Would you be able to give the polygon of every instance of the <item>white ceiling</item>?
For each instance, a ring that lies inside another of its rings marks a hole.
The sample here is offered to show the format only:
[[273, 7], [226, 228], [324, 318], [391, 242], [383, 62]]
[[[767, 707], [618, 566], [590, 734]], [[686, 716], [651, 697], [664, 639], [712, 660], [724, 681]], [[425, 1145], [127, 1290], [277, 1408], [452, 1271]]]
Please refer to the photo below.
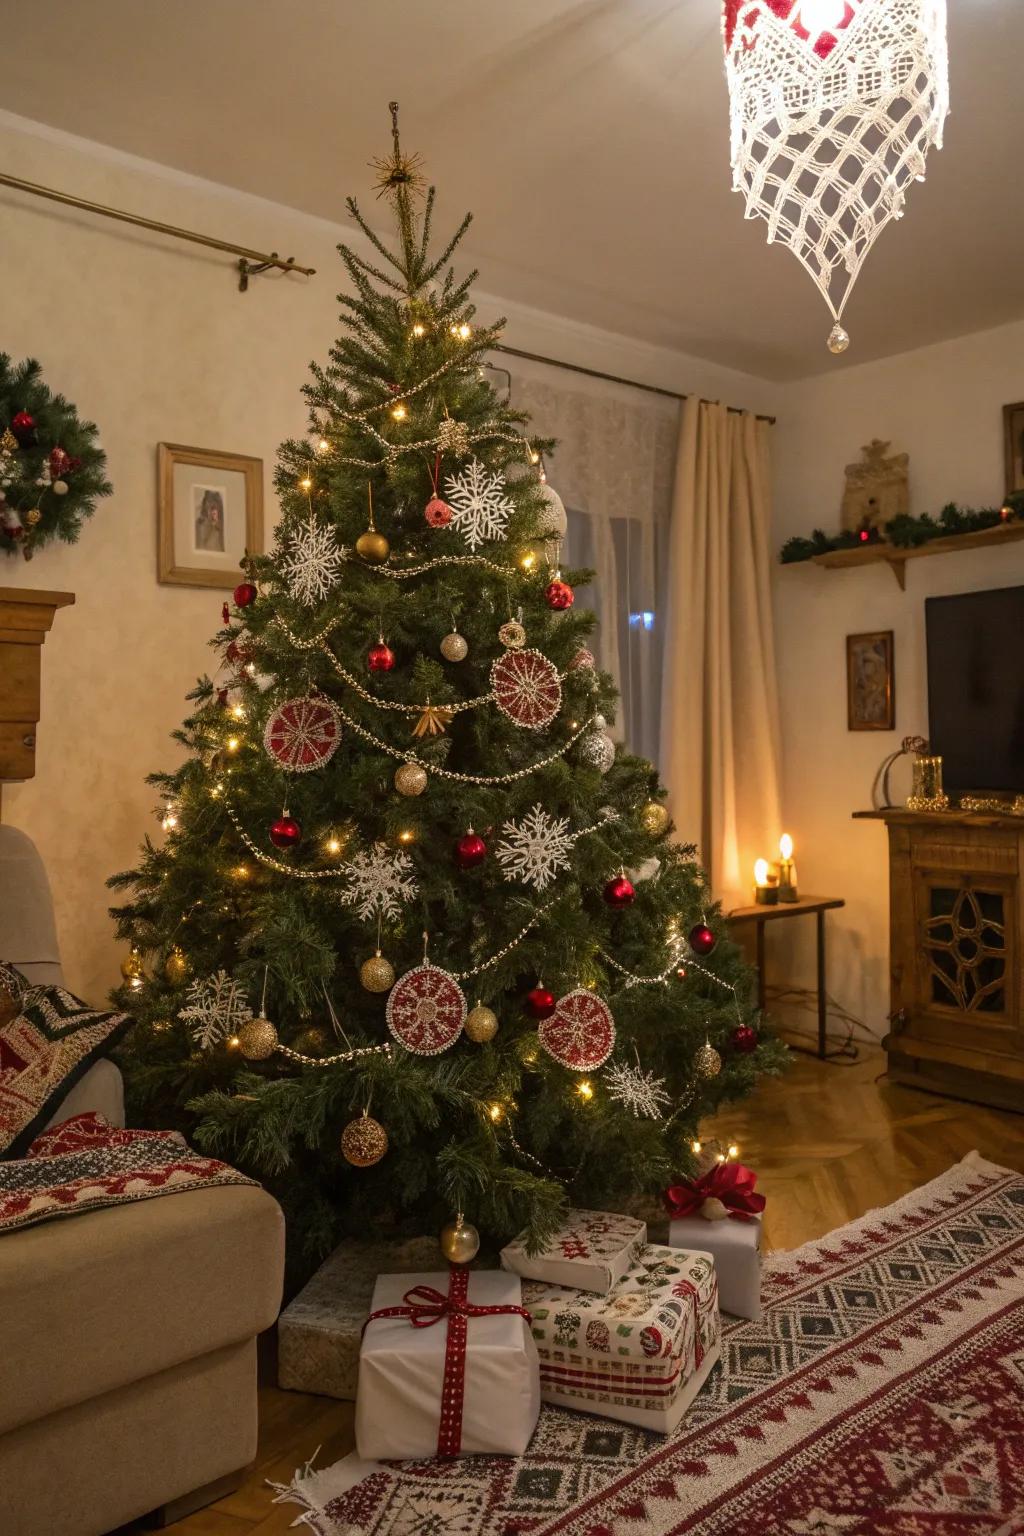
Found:
[[[486, 291], [769, 377], [791, 378], [837, 366], [823, 349], [831, 319], [810, 280], [787, 251], [766, 247], [762, 222], [746, 222], [730, 186], [726, 100], [716, 0], [239, 0], [57, 0], [12, 7], [3, 35], [1, 104], [10, 111], [339, 222], [347, 192], [372, 207], [366, 161], [389, 148], [388, 99], [401, 100], [404, 147], [420, 149], [439, 188], [439, 232], [469, 207], [476, 217], [468, 247]], [[869, 258], [845, 319], [854, 341], [843, 363], [858, 363], [1024, 315], [1023, 0], [950, 0], [951, 114], [944, 152], [930, 158], [927, 183], [911, 188], [906, 219], [886, 231]]]

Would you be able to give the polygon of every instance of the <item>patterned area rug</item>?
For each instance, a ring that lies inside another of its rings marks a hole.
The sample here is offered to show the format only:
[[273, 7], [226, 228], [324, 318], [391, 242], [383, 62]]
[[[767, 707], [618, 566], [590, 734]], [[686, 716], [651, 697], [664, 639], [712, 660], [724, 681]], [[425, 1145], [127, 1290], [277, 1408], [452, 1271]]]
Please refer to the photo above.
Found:
[[667, 1440], [587, 1415], [546, 1408], [524, 1458], [390, 1464], [351, 1486], [352, 1461], [315, 1473], [307, 1467], [279, 1497], [304, 1507], [299, 1520], [321, 1536], [662, 1536], [687, 1532], [711, 1536], [1024, 1536], [1024, 1178], [971, 1155], [939, 1179], [819, 1241], [765, 1260], [763, 1321], [727, 1324], [722, 1359], [677, 1432]]

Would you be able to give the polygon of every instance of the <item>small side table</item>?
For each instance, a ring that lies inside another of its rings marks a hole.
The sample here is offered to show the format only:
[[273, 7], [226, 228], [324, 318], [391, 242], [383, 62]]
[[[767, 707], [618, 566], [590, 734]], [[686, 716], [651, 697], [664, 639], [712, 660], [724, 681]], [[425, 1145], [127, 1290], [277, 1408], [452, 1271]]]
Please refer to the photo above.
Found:
[[827, 1005], [826, 982], [826, 945], [825, 912], [845, 906], [845, 900], [838, 898], [804, 897], [795, 902], [772, 905], [753, 905], [737, 908], [726, 914], [729, 924], [753, 922], [756, 926], [756, 966], [758, 974], [758, 1003], [761, 1010], [765, 1009], [766, 993], [765, 952], [765, 928], [767, 923], [808, 914], [816, 915], [818, 1032], [816, 1052], [796, 1045], [791, 1048], [825, 1059], [829, 1054], [826, 1047]]

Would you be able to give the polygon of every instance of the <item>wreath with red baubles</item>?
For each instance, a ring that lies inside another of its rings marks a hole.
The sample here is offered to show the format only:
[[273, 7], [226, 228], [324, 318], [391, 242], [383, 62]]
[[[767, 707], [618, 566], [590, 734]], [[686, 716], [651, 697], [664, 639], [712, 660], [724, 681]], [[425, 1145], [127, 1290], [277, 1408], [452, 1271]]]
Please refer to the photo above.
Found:
[[43, 384], [41, 364], [32, 359], [14, 365], [9, 356], [0, 352], [0, 548], [10, 554], [20, 553], [28, 560], [45, 544], [57, 539], [70, 544], [78, 540], [84, 520], [92, 514], [97, 500], [112, 493], [112, 485], [105, 479], [106, 457], [98, 445], [96, 425], [80, 419], [73, 405]]

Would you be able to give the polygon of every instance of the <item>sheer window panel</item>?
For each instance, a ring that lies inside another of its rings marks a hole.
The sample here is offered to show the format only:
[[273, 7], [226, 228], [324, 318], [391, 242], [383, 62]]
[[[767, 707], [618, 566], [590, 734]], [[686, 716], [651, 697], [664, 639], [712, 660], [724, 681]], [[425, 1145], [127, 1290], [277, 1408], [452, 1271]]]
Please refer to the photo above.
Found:
[[594, 581], [577, 592], [577, 602], [594, 610], [599, 622], [592, 644], [601, 667], [613, 674], [622, 696], [614, 733], [633, 751], [655, 760], [658, 746], [669, 520], [679, 416], [676, 402], [593, 380], [566, 387], [550, 367], [530, 365], [513, 370], [512, 404], [529, 412], [537, 434], [558, 438], [558, 447], [547, 463], [547, 479], [564, 501], [569, 521], [563, 564], [594, 569]]

